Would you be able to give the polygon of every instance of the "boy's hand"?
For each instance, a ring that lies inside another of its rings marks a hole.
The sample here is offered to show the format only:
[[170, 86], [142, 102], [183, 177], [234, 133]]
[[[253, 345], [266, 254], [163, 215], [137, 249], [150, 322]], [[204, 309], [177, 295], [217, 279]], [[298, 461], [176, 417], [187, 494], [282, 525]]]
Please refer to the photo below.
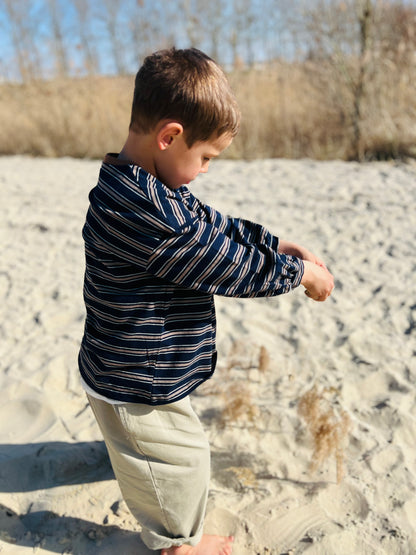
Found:
[[304, 274], [301, 283], [306, 289], [305, 294], [312, 299], [318, 301], [325, 301], [331, 293], [334, 287], [334, 279], [332, 275], [328, 270], [324, 262], [310, 251], [304, 247], [288, 241], [280, 240], [279, 245], [279, 253], [290, 254], [302, 259], [304, 263]]
[[308, 260], [304, 260], [304, 274], [301, 283], [306, 289], [305, 294], [313, 300], [323, 302], [329, 297], [334, 287], [334, 278], [323, 263], [314, 263]]

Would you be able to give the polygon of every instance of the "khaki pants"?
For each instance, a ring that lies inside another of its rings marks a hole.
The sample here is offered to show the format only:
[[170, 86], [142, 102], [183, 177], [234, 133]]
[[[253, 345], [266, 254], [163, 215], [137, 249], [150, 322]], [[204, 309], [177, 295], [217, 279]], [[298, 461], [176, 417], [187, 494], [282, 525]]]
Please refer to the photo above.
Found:
[[115, 405], [87, 396], [103, 435], [109, 454], [113, 469], [123, 496], [130, 510], [142, 527], [142, 539], [148, 548], [154, 550], [185, 544], [196, 545], [201, 537], [207, 499], [210, 474], [210, 453], [208, 441], [201, 424], [191, 405], [189, 396], [175, 403], [155, 407], [142, 404], [123, 404]]

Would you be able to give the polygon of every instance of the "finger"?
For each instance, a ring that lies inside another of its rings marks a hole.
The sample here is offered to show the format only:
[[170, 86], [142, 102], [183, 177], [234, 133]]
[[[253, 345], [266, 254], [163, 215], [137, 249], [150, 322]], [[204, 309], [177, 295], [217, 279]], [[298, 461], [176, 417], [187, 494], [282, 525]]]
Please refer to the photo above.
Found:
[[309, 297], [311, 299], [317, 302], [323, 302], [330, 296], [331, 292], [324, 293], [319, 295], [314, 295], [308, 291], [306, 289], [305, 291], [305, 295]]
[[318, 300], [312, 293], [307, 290], [305, 290], [305, 295], [309, 297], [310, 299], [314, 300]]

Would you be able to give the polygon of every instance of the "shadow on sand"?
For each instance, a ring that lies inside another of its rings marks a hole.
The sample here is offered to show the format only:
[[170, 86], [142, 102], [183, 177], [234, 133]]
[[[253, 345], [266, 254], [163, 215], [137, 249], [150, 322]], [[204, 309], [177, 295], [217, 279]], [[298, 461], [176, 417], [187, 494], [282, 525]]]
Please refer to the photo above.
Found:
[[23, 444], [0, 444], [0, 492], [26, 492], [66, 485], [82, 484], [112, 479], [114, 476], [104, 442], [103, 441], [78, 443], [54, 442]]
[[123, 530], [116, 526], [109, 526], [101, 525], [78, 518], [58, 515], [50, 511], [31, 512], [25, 515], [18, 515], [4, 505], [0, 505], [0, 545], [6, 543], [33, 549], [40, 548], [44, 551], [49, 551], [53, 553], [81, 555], [150, 555], [155, 555], [155, 552], [147, 549], [136, 532]]
[[[115, 479], [104, 442], [79, 443], [57, 442], [49, 442], [25, 444], [0, 444], [0, 493], [23, 493], [63, 486], [84, 484]], [[20, 515], [4, 505], [0, 505], [0, 546], [6, 544], [31, 548], [39, 547], [43, 550], [55, 553], [70, 553], [76, 555], [120, 555], [154, 555], [155, 551], [149, 551], [141, 541], [138, 533], [121, 529], [117, 526], [103, 525], [73, 517], [58, 515], [50, 511], [35, 511]]]

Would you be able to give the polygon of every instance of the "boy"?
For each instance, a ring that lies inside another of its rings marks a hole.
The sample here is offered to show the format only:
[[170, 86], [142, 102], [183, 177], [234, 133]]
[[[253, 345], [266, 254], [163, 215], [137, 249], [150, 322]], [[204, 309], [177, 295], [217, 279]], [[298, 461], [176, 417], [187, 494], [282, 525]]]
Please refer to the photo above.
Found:
[[258, 224], [223, 216], [194, 197], [185, 185], [208, 170], [209, 161], [229, 146], [239, 127], [239, 110], [223, 72], [211, 59], [196, 49], [180, 50], [172, 49], [156, 53], [146, 58], [136, 77], [130, 127], [126, 142], [119, 155], [107, 155], [101, 169], [98, 184], [90, 193], [90, 205], [83, 231], [86, 253], [86, 267], [84, 293], [87, 315], [79, 362], [84, 387], [106, 443], [114, 471], [126, 503], [141, 525], [143, 542], [152, 550], [160, 550], [162, 555], [231, 555], [233, 538], [201, 535], [209, 482], [209, 446], [199, 421], [190, 404], [189, 393], [213, 374], [216, 360], [214, 294], [245, 297], [279, 295], [303, 283], [309, 298], [324, 301], [332, 291], [333, 279], [323, 263], [307, 250], [292, 243], [280, 241]]

